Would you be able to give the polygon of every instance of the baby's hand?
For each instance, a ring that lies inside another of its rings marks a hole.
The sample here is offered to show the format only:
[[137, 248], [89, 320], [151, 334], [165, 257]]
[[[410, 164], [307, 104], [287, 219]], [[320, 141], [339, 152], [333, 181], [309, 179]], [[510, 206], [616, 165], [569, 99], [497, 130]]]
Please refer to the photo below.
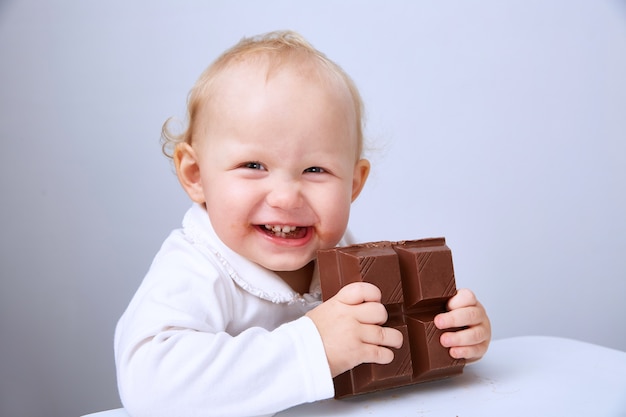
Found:
[[393, 360], [394, 354], [388, 347], [400, 348], [403, 341], [402, 333], [395, 329], [380, 326], [387, 321], [387, 313], [385, 307], [380, 303], [381, 293], [377, 287], [369, 283], [359, 282], [346, 285], [334, 296], [306, 314], [315, 324], [321, 336], [332, 375], [334, 377], [362, 363], [372, 363], [387, 364]]
[[486, 353], [491, 337], [491, 325], [485, 309], [475, 296], [473, 292], [467, 289], [460, 289], [448, 302], [448, 312], [439, 314], [434, 319], [436, 327], [442, 330], [457, 327], [464, 327], [464, 329], [453, 332], [446, 332], [441, 335], [440, 342], [445, 347], [449, 347], [451, 356], [458, 359], [464, 358], [470, 362], [478, 360]]

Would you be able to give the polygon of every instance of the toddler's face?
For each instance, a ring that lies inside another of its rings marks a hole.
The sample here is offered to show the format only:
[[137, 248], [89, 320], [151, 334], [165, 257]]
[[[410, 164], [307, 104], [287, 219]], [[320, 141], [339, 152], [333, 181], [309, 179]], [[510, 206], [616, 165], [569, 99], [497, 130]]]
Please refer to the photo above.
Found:
[[194, 128], [194, 148], [188, 148], [189, 158], [195, 159], [198, 168], [197, 179], [199, 183], [189, 194], [196, 202], [204, 202], [217, 235], [235, 252], [271, 270], [278, 271], [293, 271], [301, 268], [315, 258], [317, 249], [334, 247], [345, 233], [351, 203], [360, 191], [368, 174], [369, 164], [364, 160], [357, 161], [356, 120], [349, 94], [344, 85], [334, 81], [326, 85], [299, 75], [291, 69], [282, 69], [267, 81], [265, 72], [249, 64], [243, 64], [221, 78], [212, 99], [201, 111], [211, 123], [198, 123]]

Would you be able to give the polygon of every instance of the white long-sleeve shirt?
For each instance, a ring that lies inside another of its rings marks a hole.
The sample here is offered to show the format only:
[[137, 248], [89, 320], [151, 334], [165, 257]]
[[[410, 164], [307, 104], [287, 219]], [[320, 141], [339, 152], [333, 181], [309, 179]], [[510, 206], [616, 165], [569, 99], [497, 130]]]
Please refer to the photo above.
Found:
[[115, 352], [119, 390], [124, 407], [132, 417], [251, 416], [271, 414], [298, 404], [332, 397], [335, 393], [322, 341], [314, 323], [303, 314], [320, 303], [319, 273], [315, 272], [310, 293], [300, 296], [274, 273], [238, 255], [223, 244], [215, 234], [205, 209], [194, 204], [184, 217], [183, 227], [172, 232], [156, 256], [146, 276], [117, 325], [115, 336]]

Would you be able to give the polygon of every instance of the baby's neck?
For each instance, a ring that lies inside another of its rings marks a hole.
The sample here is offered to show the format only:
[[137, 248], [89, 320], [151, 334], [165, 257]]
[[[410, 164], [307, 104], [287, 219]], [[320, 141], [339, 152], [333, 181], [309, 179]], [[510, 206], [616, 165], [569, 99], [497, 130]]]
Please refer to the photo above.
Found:
[[309, 292], [313, 274], [314, 268], [314, 261], [312, 261], [300, 269], [292, 271], [275, 271], [293, 290], [300, 294], [304, 294]]

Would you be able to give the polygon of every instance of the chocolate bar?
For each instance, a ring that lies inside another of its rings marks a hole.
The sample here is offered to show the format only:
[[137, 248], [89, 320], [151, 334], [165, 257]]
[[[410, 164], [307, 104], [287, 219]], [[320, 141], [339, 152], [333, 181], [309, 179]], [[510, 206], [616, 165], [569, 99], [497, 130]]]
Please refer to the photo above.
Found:
[[439, 379], [462, 373], [466, 361], [452, 358], [449, 353], [440, 343], [440, 336], [443, 332], [434, 326], [434, 316], [446, 311], [447, 300], [456, 293], [456, 289], [451, 252], [443, 238], [428, 239], [395, 242], [383, 241], [317, 251], [323, 301], [331, 298], [345, 285], [354, 282], [368, 282], [377, 286], [382, 292], [382, 303], [387, 309], [388, 319], [384, 326], [396, 328], [403, 334], [404, 342], [400, 349], [394, 349], [394, 360], [386, 365], [365, 363], [334, 377], [335, 399], [359, 394]]

